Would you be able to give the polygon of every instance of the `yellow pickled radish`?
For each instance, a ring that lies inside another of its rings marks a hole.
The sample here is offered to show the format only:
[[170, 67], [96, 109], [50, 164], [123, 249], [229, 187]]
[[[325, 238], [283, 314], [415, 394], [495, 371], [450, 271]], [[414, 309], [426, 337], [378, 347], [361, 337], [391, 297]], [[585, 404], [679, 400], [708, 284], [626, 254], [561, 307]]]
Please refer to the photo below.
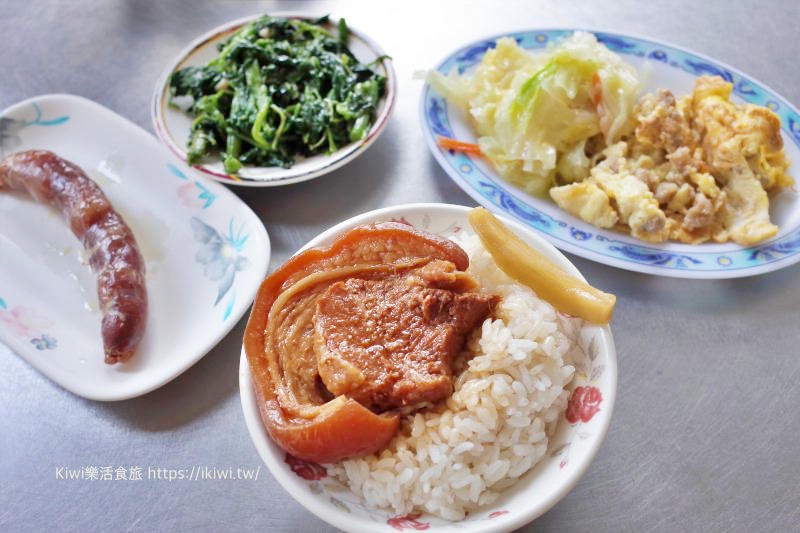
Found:
[[616, 296], [602, 291], [568, 274], [522, 240], [485, 208], [478, 207], [468, 213], [469, 222], [480, 238], [483, 245], [492, 256], [499, 268], [511, 278], [531, 288], [541, 298], [548, 302], [561, 312], [582, 318], [592, 323], [605, 324], [610, 321], [616, 301]]

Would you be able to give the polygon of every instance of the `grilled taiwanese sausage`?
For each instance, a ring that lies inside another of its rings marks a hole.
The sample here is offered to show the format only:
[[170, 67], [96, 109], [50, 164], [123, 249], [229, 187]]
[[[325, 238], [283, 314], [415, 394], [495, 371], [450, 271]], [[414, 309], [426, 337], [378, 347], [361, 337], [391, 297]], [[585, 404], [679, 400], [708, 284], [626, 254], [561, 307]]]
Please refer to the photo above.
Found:
[[101, 190], [78, 166], [61, 158], [52, 152], [36, 150], [13, 154], [0, 161], [0, 189], [4, 188], [26, 192], [36, 200], [59, 210], [88, 253], [90, 264], [97, 277], [97, 290], [102, 317], [102, 335], [104, 346], [105, 362], [111, 364], [128, 360], [143, 338], [147, 316], [147, 298], [145, 278], [145, 265], [132, 232]]

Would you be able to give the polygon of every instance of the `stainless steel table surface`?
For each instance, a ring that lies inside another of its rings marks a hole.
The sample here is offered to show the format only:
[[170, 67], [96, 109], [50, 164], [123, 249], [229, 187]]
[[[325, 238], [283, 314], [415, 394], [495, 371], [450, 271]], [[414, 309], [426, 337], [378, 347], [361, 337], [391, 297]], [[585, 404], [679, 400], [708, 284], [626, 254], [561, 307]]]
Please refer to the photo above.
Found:
[[[535, 27], [585, 27], [626, 32], [671, 42], [704, 53], [752, 75], [796, 104], [800, 103], [800, 63], [797, 58], [800, 5], [796, 0], [774, 1], [484, 1], [308, 2], [3, 0], [0, 4], [0, 109], [34, 95], [59, 92], [88, 96], [152, 132], [149, 103], [157, 79], [165, 65], [192, 39], [220, 23], [253, 13], [288, 9], [343, 16], [375, 38], [394, 59], [400, 85], [396, 109], [384, 134], [362, 157], [324, 178], [282, 188], [233, 190], [261, 216], [273, 242], [272, 270], [322, 229], [356, 214], [383, 206], [422, 201], [475, 205], [437, 166], [425, 145], [417, 117], [421, 83], [411, 77], [462, 44], [482, 36]], [[619, 296], [612, 326], [619, 358], [619, 393], [610, 431], [589, 471], [565, 499], [526, 529], [533, 531], [797, 531], [800, 527], [800, 311], [800, 265], [753, 278], [717, 281], [679, 280], [632, 273], [569, 256], [592, 283]], [[237, 374], [244, 319], [195, 366], [161, 389], [136, 399], [114, 403], [88, 401], [59, 388], [0, 343], [0, 531], [227, 531], [334, 531], [294, 501], [265, 470], [246, 431], [240, 405]], [[71, 481], [55, 479], [57, 467], [78, 468], [89, 465], [171, 468], [209, 467], [262, 468], [256, 481]]]

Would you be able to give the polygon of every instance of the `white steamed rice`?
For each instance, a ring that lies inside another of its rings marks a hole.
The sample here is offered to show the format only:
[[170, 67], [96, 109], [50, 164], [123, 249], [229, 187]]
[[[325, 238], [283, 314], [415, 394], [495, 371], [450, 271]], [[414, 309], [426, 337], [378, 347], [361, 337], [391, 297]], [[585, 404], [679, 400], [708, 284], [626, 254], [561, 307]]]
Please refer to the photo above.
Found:
[[467, 512], [494, 501], [503, 489], [507, 488], [545, 456], [551, 433], [568, 400], [567, 386], [575, 373], [568, 356], [574, 342], [575, 323], [569, 324], [547, 303], [537, 298], [530, 289], [510, 279], [497, 267], [476, 236], [465, 235], [455, 240], [470, 256], [469, 273], [478, 280], [482, 292], [497, 294], [503, 297], [493, 319], [487, 319], [469, 342], [468, 347], [472, 357], [457, 380], [454, 393], [442, 408], [406, 417], [397, 436], [382, 453], [329, 465], [328, 472], [345, 484], [368, 505], [397, 513], [426, 512], [451, 520], [462, 520]]

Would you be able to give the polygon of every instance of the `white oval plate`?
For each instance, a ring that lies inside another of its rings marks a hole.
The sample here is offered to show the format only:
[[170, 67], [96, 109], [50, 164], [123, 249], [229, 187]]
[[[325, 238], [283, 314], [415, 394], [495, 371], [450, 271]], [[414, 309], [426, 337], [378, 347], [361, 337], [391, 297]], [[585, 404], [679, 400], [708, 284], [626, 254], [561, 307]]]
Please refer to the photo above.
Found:
[[[744, 277], [773, 271], [800, 261], [800, 195], [796, 187], [784, 190], [770, 201], [770, 216], [780, 229], [775, 237], [757, 245], [745, 248], [734, 243], [689, 245], [675, 242], [656, 244], [646, 243], [622, 233], [597, 228], [563, 211], [551, 202], [531, 196], [504, 180], [481, 159], [441, 149], [436, 143], [436, 135], [474, 142], [476, 137], [466, 117], [427, 84], [423, 88], [420, 109], [421, 122], [427, 143], [435, 158], [451, 178], [479, 203], [534, 228], [558, 248], [601, 263], [624, 269], [664, 276], [707, 279]], [[800, 115], [794, 106], [766, 86], [724, 64], [697, 53], [672, 45], [632, 36], [603, 32], [593, 32], [602, 43], [638, 69], [648, 64], [648, 72], [643, 89], [646, 93], [664, 87], [678, 94], [691, 94], [695, 77], [705, 74], [719, 75], [734, 84], [733, 100], [767, 106], [780, 116], [786, 153], [793, 163], [788, 171], [800, 184]], [[493, 47], [498, 36], [469, 44], [454, 52], [436, 66], [436, 70], [447, 74], [453, 69], [463, 72], [474, 68], [481, 60], [486, 49]], [[525, 49], [539, 49], [572, 33], [573, 29], [540, 29], [508, 34]]]
[[[311, 512], [336, 527], [347, 531], [390, 532], [406, 528], [466, 532], [509, 531], [520, 527], [546, 512], [572, 489], [586, 470], [598, 451], [610, 424], [616, 394], [617, 376], [616, 354], [610, 326], [589, 326], [582, 328], [575, 361], [576, 377], [571, 386], [596, 388], [602, 396], [599, 411], [585, 423], [570, 424], [563, 416], [551, 440], [547, 455], [494, 503], [471, 513], [468, 518], [459, 522], [450, 522], [428, 515], [396, 516], [367, 507], [353, 493], [326, 475], [324, 467], [290, 457], [272, 441], [262, 423], [252, 385], [252, 378], [244, 350], [241, 355], [239, 376], [241, 398], [245, 420], [252, 439], [261, 457], [279, 483], [300, 503]], [[380, 221], [401, 221], [443, 236], [453, 236], [470, 227], [466, 216], [471, 208], [444, 204], [412, 204], [381, 209], [360, 215], [339, 224], [317, 236], [301, 249], [328, 245], [339, 235], [355, 226]], [[504, 222], [524, 240], [566, 271], [581, 279], [585, 279], [573, 264], [562, 254], [528, 227], [503, 217]]]
[[[396, 79], [391, 59], [385, 59], [375, 69], [387, 78], [386, 91], [379, 105], [376, 118], [365, 138], [343, 147], [329, 155], [318, 155], [299, 160], [290, 168], [242, 166], [237, 175], [228, 175], [219, 159], [191, 167], [207, 176], [228, 185], [260, 187], [281, 186], [313, 179], [336, 170], [365, 152], [383, 131], [391, 115], [397, 94]], [[161, 76], [157, 84], [152, 103], [152, 118], [157, 136], [182, 162], [187, 162], [186, 142], [190, 135], [193, 118], [188, 114], [169, 105], [169, 77], [177, 70], [190, 66], [203, 66], [218, 55], [216, 45], [228, 38], [243, 25], [261, 16], [255, 15], [229, 22], [211, 30], [194, 41], [183, 50]], [[350, 33], [349, 48], [361, 63], [368, 64], [385, 55], [382, 49], [363, 33], [349, 26]], [[311, 20], [317, 18], [306, 14], [291, 12], [270, 13], [270, 16]], [[332, 18], [328, 26], [335, 33], [338, 20]]]
[[87, 398], [106, 401], [133, 398], [167, 383], [194, 364], [226, 335], [248, 308], [268, 268], [271, 246], [264, 226], [250, 208], [224, 187], [203, 178], [188, 177], [186, 167], [172, 163], [169, 155], [149, 133], [97, 103], [72, 95], [49, 95], [26, 100], [0, 113], [0, 156], [28, 149], [48, 149], [79, 165], [99, 185], [132, 228], [146, 263], [149, 314], [145, 336], [136, 354], [127, 364], [104, 364], [95, 275], [90, 271], [81, 245], [59, 213], [19, 193], [0, 192], [0, 338], [29, 363], [64, 388]]

